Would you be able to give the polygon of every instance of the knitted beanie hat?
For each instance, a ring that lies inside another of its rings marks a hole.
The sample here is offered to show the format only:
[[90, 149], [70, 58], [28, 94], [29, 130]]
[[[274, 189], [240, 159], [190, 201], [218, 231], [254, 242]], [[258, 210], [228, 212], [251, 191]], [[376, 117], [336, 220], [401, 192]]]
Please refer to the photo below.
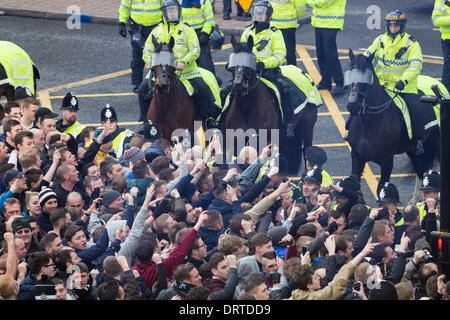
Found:
[[144, 152], [140, 149], [130, 145], [132, 144], [127, 143], [124, 147], [124, 152], [122, 157], [124, 162], [127, 166], [131, 163], [133, 163], [133, 164], [142, 159], [146, 157], [145, 156]]
[[43, 207], [45, 203], [49, 200], [53, 198], [56, 199], [58, 199], [56, 194], [51, 188], [47, 187], [43, 187], [39, 193], [39, 202], [41, 207]]
[[118, 192], [118, 191], [111, 189], [104, 189], [103, 193], [102, 194], [102, 201], [104, 206], [106, 207], [110, 205], [113, 202], [120, 197], [121, 197], [121, 193]]

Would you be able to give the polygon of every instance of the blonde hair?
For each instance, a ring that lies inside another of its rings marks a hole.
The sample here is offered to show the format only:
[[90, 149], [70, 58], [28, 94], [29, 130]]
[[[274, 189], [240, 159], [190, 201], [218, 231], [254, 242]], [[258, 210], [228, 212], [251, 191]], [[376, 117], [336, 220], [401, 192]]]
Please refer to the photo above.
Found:
[[39, 193], [37, 192], [27, 192], [25, 196], [25, 204], [27, 209], [29, 209], [28, 205], [31, 200], [31, 198], [34, 196], [38, 196], [39, 198]]
[[6, 231], [8, 232], [12, 232], [12, 225], [13, 221], [17, 218], [24, 217], [21, 215], [15, 215], [11, 216], [7, 221], [6, 224]]
[[34, 148], [30, 148], [32, 149], [27, 149], [20, 151], [18, 156], [20, 163], [24, 169], [26, 169], [30, 167], [36, 163], [37, 158], [39, 155], [39, 150]]
[[5, 275], [0, 275], [0, 297], [4, 299], [15, 299], [16, 288], [16, 284], [15, 281], [10, 275], [4, 274]]

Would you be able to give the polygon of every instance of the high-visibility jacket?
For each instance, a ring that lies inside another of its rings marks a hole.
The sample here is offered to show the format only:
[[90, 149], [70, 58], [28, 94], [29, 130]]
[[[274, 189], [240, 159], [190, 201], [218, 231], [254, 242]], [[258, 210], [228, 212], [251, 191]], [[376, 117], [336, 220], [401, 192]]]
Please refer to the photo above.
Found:
[[[405, 83], [405, 87], [401, 92], [408, 93], [418, 93], [417, 78], [421, 73], [423, 60], [420, 45], [412, 36], [405, 32], [398, 35], [394, 38], [390, 37], [387, 32], [378, 36], [364, 54], [368, 56], [375, 52], [373, 64], [381, 85], [393, 90], [397, 82], [401, 80]], [[400, 57], [395, 55], [400, 55], [401, 51], [405, 52]]]
[[168, 23], [161, 23], [152, 31], [144, 46], [143, 55], [143, 59], [146, 64], [151, 65], [152, 56], [155, 50], [152, 40], [153, 36], [157, 39], [158, 43], [169, 43], [170, 38], [173, 37], [175, 41], [175, 44], [173, 48], [175, 67], [180, 62], [184, 63], [185, 67], [181, 72], [180, 78], [191, 78], [201, 76], [196, 61], [200, 54], [200, 47], [197, 35], [194, 29], [184, 23], [181, 22], [176, 24], [170, 22], [170, 28]]
[[273, 13], [271, 19], [271, 25], [276, 27], [279, 29], [297, 28], [297, 21], [304, 15], [306, 8], [306, 0], [269, 0], [273, 8]]
[[[256, 34], [254, 25], [253, 25], [246, 28], [243, 33], [241, 37], [241, 42], [247, 42], [248, 37], [253, 36], [254, 44], [252, 52], [255, 54], [257, 62], [262, 61], [267, 69], [274, 68], [278, 67], [284, 64], [286, 60], [286, 48], [283, 36], [281, 32], [278, 28], [272, 26]], [[261, 41], [265, 41], [268, 43], [258, 52], [258, 47]]]
[[11, 85], [15, 88], [21, 86], [29, 89], [35, 95], [34, 82], [34, 75], [33, 62], [27, 53], [21, 48], [12, 42], [6, 41], [0, 41], [0, 63], [6, 71], [7, 78], [3, 79], [0, 79], [0, 85], [5, 84]]
[[201, 31], [210, 34], [215, 25], [214, 19], [214, 15], [212, 7], [210, 0], [201, 0], [193, 1], [200, 5], [200, 8], [196, 8], [192, 6], [193, 2], [186, 0], [182, 0], [182, 18], [183, 22], [187, 24], [193, 28], [197, 31]]
[[118, 159], [122, 156], [124, 149], [124, 143], [125, 139], [134, 135], [136, 134], [128, 129], [125, 129], [116, 136], [113, 141], [113, 150], [116, 155], [117, 159]]
[[162, 12], [161, 8], [162, 4], [162, 0], [122, 0], [121, 4], [119, 8], [119, 22], [126, 23], [129, 17], [138, 24], [145, 26], [151, 26], [160, 23], [162, 20]]
[[435, 0], [435, 3], [434, 8], [432, 14], [432, 21], [433, 25], [440, 28], [441, 36], [442, 39], [450, 39], [450, 7], [446, 5], [444, 0]]
[[72, 125], [66, 128], [63, 132], [63, 133], [67, 133], [72, 135], [75, 138], [79, 135], [86, 126], [82, 124], [77, 121], [75, 121]]
[[307, 4], [313, 8], [311, 19], [311, 26], [318, 28], [325, 28], [338, 29], [343, 30], [345, 13], [345, 9], [347, 0], [306, 0]]
[[[427, 213], [427, 211], [425, 207], [425, 203], [423, 202], [419, 202], [421, 203], [417, 203], [417, 207], [419, 210], [419, 214], [420, 220], [421, 222]], [[404, 224], [404, 221], [403, 216], [395, 225], [395, 226], [399, 226]], [[436, 216], [440, 215], [439, 214], [439, 211], [436, 207], [435, 212]]]

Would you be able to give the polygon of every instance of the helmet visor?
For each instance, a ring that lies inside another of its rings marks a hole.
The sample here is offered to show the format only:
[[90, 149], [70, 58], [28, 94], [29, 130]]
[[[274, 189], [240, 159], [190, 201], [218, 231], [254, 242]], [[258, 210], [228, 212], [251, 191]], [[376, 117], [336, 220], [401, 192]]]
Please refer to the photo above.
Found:
[[157, 52], [152, 55], [151, 67], [153, 67], [159, 65], [163, 65], [174, 66], [174, 55], [172, 52], [160, 51], [162, 52]]
[[169, 6], [165, 8], [164, 9], [164, 16], [167, 22], [177, 22], [180, 20], [180, 16], [179, 7], [175, 5], [173, 6]]
[[267, 7], [263, 6], [255, 6], [253, 10], [253, 21], [256, 22], [265, 22], [267, 17]]
[[252, 54], [244, 52], [239, 52], [241, 53], [232, 53], [229, 58], [229, 62], [228, 64], [229, 68], [240, 66], [247, 67], [252, 69], [255, 70], [256, 66], [256, 57]]
[[358, 69], [353, 69], [345, 72], [344, 77], [344, 86], [348, 86], [354, 84], [370, 84], [370, 86], [373, 82], [373, 74], [371, 70], [367, 70], [363, 71]]

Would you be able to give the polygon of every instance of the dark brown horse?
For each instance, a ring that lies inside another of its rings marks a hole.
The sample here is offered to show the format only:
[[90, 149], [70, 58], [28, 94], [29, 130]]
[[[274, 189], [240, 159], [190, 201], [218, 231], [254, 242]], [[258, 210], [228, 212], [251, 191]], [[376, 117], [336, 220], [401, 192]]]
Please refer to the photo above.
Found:
[[[378, 185], [378, 192], [385, 182], [389, 181], [393, 166], [394, 155], [406, 153], [412, 161], [414, 170], [420, 180], [422, 180], [424, 173], [432, 168], [435, 160], [439, 160], [440, 153], [439, 138], [439, 128], [430, 129], [428, 138], [424, 143], [425, 153], [416, 157], [413, 152], [413, 143], [409, 138], [403, 117], [398, 108], [380, 83], [372, 64], [373, 56], [355, 55], [350, 49], [350, 70], [356, 74], [368, 74], [367, 79], [374, 79], [370, 81], [353, 81], [349, 86], [349, 99], [347, 108], [351, 115], [351, 119], [349, 123], [347, 140], [352, 148], [351, 152], [352, 162], [352, 175], [359, 180], [366, 162], [373, 161], [381, 166], [381, 178]], [[424, 104], [424, 108], [430, 108]]]
[[[194, 132], [194, 120], [201, 120], [192, 97], [188, 93], [185, 87], [176, 74], [176, 69], [173, 65], [162, 63], [152, 65], [152, 70], [155, 75], [155, 85], [153, 97], [150, 104], [147, 115], [147, 119], [155, 123], [164, 138], [170, 140], [174, 130], [179, 129], [188, 129]], [[171, 55], [171, 60], [174, 60], [172, 51], [175, 39], [171, 38], [168, 44], [159, 44], [156, 39], [152, 37], [153, 44], [155, 48], [154, 55], [162, 53], [166, 55]]]
[[[271, 93], [266, 85], [261, 81], [253, 68], [238, 64], [238, 65], [228, 69], [233, 73], [232, 98], [227, 113], [225, 124], [226, 129], [242, 129], [244, 132], [252, 129], [258, 133], [262, 129], [267, 129], [268, 139], [267, 143], [271, 143], [271, 129], [280, 129], [280, 116], [276, 109], [278, 107], [274, 102]], [[308, 147], [312, 145], [313, 135], [313, 130], [317, 117], [317, 106], [308, 103], [302, 111], [296, 115], [293, 124], [295, 127], [295, 136], [289, 139], [282, 134], [282, 130], [279, 130], [280, 153], [284, 156], [287, 161], [287, 171], [289, 175], [294, 175], [298, 174], [301, 167], [302, 152]], [[231, 41], [233, 47], [234, 53], [245, 53], [250, 56], [254, 54], [252, 52], [253, 44], [253, 37], [250, 36], [247, 43], [240, 43], [232, 36]]]
[[[8, 102], [14, 101], [14, 96], [15, 88], [10, 80], [9, 82], [4, 80], [9, 78], [4, 67], [0, 63], [0, 97], [5, 96]], [[21, 51], [21, 54], [27, 55], [25, 51], [21, 48], [14, 44], [4, 41], [0, 41], [0, 54], [3, 59], [10, 59], [12, 65], [14, 65], [14, 55], [3, 57], [2, 50], [3, 45], [9, 49], [12, 47], [17, 51]], [[31, 65], [30, 72], [34, 81], [34, 92], [37, 93], [37, 79], [40, 79], [39, 71], [35, 65]], [[11, 52], [6, 50], [3, 52]], [[1, 83], [4, 81], [5, 83]]]

